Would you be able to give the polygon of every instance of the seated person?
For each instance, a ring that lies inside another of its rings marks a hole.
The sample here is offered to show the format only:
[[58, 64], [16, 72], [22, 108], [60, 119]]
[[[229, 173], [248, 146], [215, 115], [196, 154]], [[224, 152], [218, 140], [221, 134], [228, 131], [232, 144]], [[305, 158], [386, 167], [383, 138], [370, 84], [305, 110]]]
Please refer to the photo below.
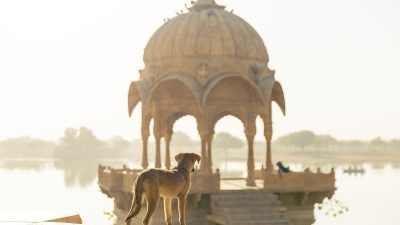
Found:
[[291, 172], [289, 168], [290, 167], [284, 167], [284, 164], [283, 166], [282, 162], [279, 161], [277, 164], [277, 165], [279, 168], [279, 172], [286, 173], [287, 173]]

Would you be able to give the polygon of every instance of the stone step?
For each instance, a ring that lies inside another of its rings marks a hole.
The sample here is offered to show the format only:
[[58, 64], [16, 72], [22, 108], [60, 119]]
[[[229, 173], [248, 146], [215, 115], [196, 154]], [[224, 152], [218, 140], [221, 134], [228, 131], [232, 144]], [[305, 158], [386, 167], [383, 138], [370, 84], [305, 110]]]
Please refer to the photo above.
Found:
[[283, 207], [281, 202], [278, 198], [278, 196], [272, 193], [258, 190], [259, 191], [242, 191], [232, 192], [232, 191], [215, 194], [211, 196], [212, 215], [207, 216], [208, 220], [221, 225], [290, 225], [289, 221], [286, 216], [284, 207]]
[[216, 207], [242, 207], [255, 206], [259, 207], [268, 206], [276, 206], [278, 207], [282, 205], [280, 201], [276, 200], [266, 200], [263, 199], [259, 200], [233, 200], [217, 201], [213, 201], [213, 206]]
[[275, 195], [270, 193], [254, 194], [243, 194], [239, 193], [237, 194], [220, 194], [212, 195], [212, 199], [218, 201], [224, 201], [235, 200], [239, 201], [248, 200], [278, 200], [278, 196]]
[[229, 195], [235, 196], [244, 195], [248, 195], [269, 196], [277, 196], [274, 193], [266, 191], [261, 191], [257, 190], [251, 191], [252, 190], [243, 191], [241, 190], [235, 191], [229, 190], [231, 191], [222, 191], [212, 195], [216, 196], [220, 196]]
[[229, 219], [225, 217], [217, 215], [208, 215], [207, 218], [207, 220], [219, 225], [290, 225], [289, 221], [286, 219], [275, 219], [257, 220], [250, 220], [240, 221]]
[[256, 207], [248, 207], [244, 208], [236, 207], [234, 208], [213, 208], [213, 213], [220, 213], [226, 215], [233, 214], [237, 214], [256, 213], [279, 213], [281, 212], [281, 208], [279, 207], [262, 207], [264, 208]]
[[273, 220], [267, 219], [269, 220], [257, 220], [239, 221], [232, 221], [228, 224], [233, 225], [288, 225], [290, 224], [287, 219], [279, 219]]
[[265, 212], [261, 213], [251, 213], [233, 214], [228, 216], [226, 215], [231, 221], [243, 221], [262, 220], [277, 220], [282, 219], [284, 218], [284, 214], [277, 212], [273, 212], [267, 213], [269, 212]]
[[227, 201], [234, 200], [238, 201], [255, 200], [278, 200], [278, 197], [276, 196], [269, 196], [265, 195], [257, 196], [248, 195], [238, 196], [232, 196], [226, 195], [224, 196], [212, 196], [212, 199], [216, 201]]

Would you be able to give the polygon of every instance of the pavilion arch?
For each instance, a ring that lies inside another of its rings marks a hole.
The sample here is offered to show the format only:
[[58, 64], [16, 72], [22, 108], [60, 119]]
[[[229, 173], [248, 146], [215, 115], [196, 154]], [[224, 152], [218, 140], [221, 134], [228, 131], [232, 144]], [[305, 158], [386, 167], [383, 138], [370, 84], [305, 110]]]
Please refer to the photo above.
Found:
[[196, 121], [196, 125], [199, 117], [195, 114], [183, 111], [177, 111], [179, 112], [174, 112], [170, 114], [165, 118], [164, 123], [166, 127], [165, 127], [167, 132], [172, 131], [173, 131], [173, 129], [175, 122], [184, 117], [189, 116], [193, 117]]
[[154, 84], [149, 93], [147, 101], [147, 106], [150, 106], [151, 102], [153, 101], [156, 94], [159, 95], [159, 91], [164, 85], [169, 83], [176, 82], [179, 91], [179, 87], [182, 87], [187, 89], [190, 90], [191, 94], [197, 105], [200, 109], [201, 95], [201, 87], [199, 83], [193, 78], [189, 74], [181, 73], [174, 73], [172, 74], [166, 75], [164, 78], [158, 81]]
[[232, 79], [237, 79], [244, 83], [246, 87], [251, 89], [253, 94], [256, 98], [256, 101], [259, 100], [261, 104], [265, 104], [265, 99], [262, 94], [260, 90], [256, 84], [253, 81], [246, 77], [237, 73], [222, 73], [211, 80], [207, 83], [203, 96], [202, 102], [202, 106], [204, 106], [207, 104], [210, 93], [220, 84], [227, 80]]
[[166, 119], [171, 115], [178, 113], [184, 112], [185, 114], [198, 115], [200, 111], [200, 107], [199, 102], [198, 95], [193, 87], [193, 83], [190, 83], [191, 80], [186, 78], [171, 76], [157, 83], [151, 91], [147, 99], [146, 109], [147, 113], [151, 114], [155, 121], [156, 126], [154, 127], [153, 132], [160, 135], [165, 126]]
[[224, 111], [215, 114], [209, 117], [212, 119], [210, 120], [211, 122], [210, 126], [211, 132], [214, 132], [215, 125], [222, 119], [227, 116], [231, 116], [239, 120], [242, 124], [245, 129], [246, 125], [246, 120], [242, 117], [244, 116], [239, 116], [241, 115], [237, 113], [232, 111]]
[[173, 129], [175, 122], [184, 117], [189, 116], [193, 117], [197, 124], [197, 117], [193, 114], [184, 111], [180, 111], [178, 112], [170, 113], [163, 121], [164, 126], [163, 129], [162, 135], [164, 139], [165, 143], [165, 167], [168, 169], [172, 168], [171, 167], [171, 152], [170, 147], [173, 134]]
[[[156, 145], [156, 153], [155, 168], [161, 168], [161, 140], [163, 137], [169, 149], [169, 144], [172, 134], [172, 123], [169, 129], [166, 123], [168, 119], [173, 120], [169, 122], [174, 123], [174, 117], [169, 118], [172, 114], [179, 117], [181, 113], [193, 115], [198, 115], [200, 111], [200, 103], [199, 96], [200, 98], [199, 83], [189, 76], [184, 76], [181, 72], [168, 75], [153, 84], [148, 96], [144, 108], [144, 114], [149, 115], [154, 119], [153, 133]], [[170, 165], [170, 160], [167, 156], [168, 163], [166, 165], [167, 169]], [[142, 129], [147, 129], [146, 127], [142, 127]], [[169, 152], [167, 154], [169, 157]]]

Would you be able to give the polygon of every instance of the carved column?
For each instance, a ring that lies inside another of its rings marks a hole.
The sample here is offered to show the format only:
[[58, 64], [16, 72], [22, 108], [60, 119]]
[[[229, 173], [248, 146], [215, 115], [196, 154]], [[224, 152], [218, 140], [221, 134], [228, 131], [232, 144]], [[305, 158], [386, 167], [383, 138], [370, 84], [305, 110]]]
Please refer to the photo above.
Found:
[[207, 162], [208, 169], [211, 173], [212, 171], [212, 144], [214, 133], [213, 131], [209, 133], [207, 140], [207, 148], [208, 164]]
[[142, 125], [141, 129], [142, 141], [142, 167], [143, 169], [147, 169], [149, 164], [148, 163], [148, 141], [150, 134], [149, 127], [149, 123], [150, 119], [147, 115], [146, 117], [146, 113], [144, 109], [142, 109]]
[[156, 148], [155, 157], [155, 168], [161, 168], [161, 137], [162, 139], [161, 119], [158, 111], [154, 110], [154, 123], [153, 132], [155, 139]]
[[165, 155], [165, 166], [168, 170], [169, 169], [171, 168], [170, 153], [170, 144], [172, 136], [172, 130], [169, 131], [168, 130], [164, 136], [166, 150]]
[[147, 150], [148, 145], [148, 141], [149, 135], [143, 135], [143, 132], [142, 135], [142, 145], [143, 143], [142, 148], [142, 167], [143, 169], [147, 169], [148, 165], [148, 148]]
[[207, 135], [201, 134], [200, 133], [201, 143], [201, 153], [202, 161], [201, 159], [200, 169], [202, 172], [206, 172], [208, 170], [207, 149], [206, 150], [207, 144]]
[[254, 138], [256, 133], [255, 130], [248, 130], [246, 131], [245, 132], [246, 136], [248, 145], [248, 159], [247, 163], [248, 171], [248, 176], [246, 182], [248, 186], [256, 186], [255, 181], [255, 171], [254, 152]]
[[266, 139], [267, 148], [266, 151], [266, 170], [270, 172], [272, 172], [273, 169], [272, 156], [271, 142], [273, 133], [272, 128], [272, 123], [271, 123], [265, 128], [264, 133], [264, 135]]
[[264, 135], [266, 139], [266, 143], [267, 147], [266, 152], [266, 171], [268, 172], [272, 172], [273, 170], [272, 155], [271, 142], [273, 134], [272, 123], [272, 108], [271, 101], [268, 108], [268, 113], [266, 119], [265, 121], [264, 119]]
[[161, 136], [157, 136], [159, 137], [155, 137], [156, 148], [155, 163], [155, 168], [161, 168]]
[[197, 120], [197, 127], [198, 131], [201, 141], [201, 158], [202, 156], [200, 167], [200, 171], [203, 172], [207, 172], [209, 168], [208, 164], [207, 147], [207, 142], [209, 134], [206, 119], [203, 117], [199, 117], [201, 118]]

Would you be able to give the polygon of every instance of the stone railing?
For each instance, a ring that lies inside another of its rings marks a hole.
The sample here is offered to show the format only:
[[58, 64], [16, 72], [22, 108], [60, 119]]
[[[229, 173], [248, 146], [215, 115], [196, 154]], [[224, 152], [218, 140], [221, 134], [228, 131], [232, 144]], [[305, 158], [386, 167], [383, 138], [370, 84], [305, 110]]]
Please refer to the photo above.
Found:
[[[98, 183], [101, 191], [110, 197], [113, 197], [113, 192], [120, 192], [131, 193], [133, 185], [141, 170], [130, 169], [125, 166], [121, 169], [114, 169], [110, 167], [99, 165], [98, 170]], [[191, 189], [189, 194], [196, 194], [215, 193], [220, 190], [220, 173], [205, 173], [197, 171], [192, 174]]]
[[265, 169], [261, 168], [262, 169], [256, 169], [254, 172], [254, 178], [256, 179], [260, 179], [260, 180], [264, 179]]
[[308, 170], [301, 172], [280, 173], [275, 171], [271, 173], [265, 172], [263, 173], [264, 179], [264, 189], [268, 191], [275, 192], [324, 192], [331, 191], [335, 190], [335, 174], [332, 168], [331, 173], [321, 173], [319, 170], [315, 173]]
[[99, 165], [98, 170], [98, 183], [103, 193], [110, 195], [112, 191], [123, 191], [130, 192], [135, 181], [138, 175], [142, 170], [136, 170], [130, 169], [125, 166], [121, 169], [114, 169], [110, 167]]

